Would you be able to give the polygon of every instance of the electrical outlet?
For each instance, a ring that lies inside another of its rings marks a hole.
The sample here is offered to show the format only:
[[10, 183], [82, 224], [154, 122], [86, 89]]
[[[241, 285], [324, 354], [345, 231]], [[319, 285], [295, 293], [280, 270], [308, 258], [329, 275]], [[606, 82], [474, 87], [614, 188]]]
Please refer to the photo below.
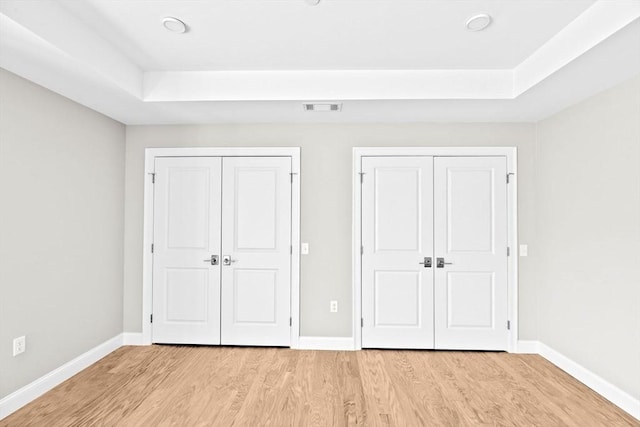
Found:
[[335, 313], [339, 312], [338, 311], [338, 301], [334, 300], [332, 301], [330, 301], [330, 312]]
[[13, 341], [13, 355], [14, 357], [18, 355], [19, 354], [24, 353], [26, 349], [26, 339], [25, 335], [17, 338], [16, 337]]
[[519, 253], [521, 257], [527, 257], [528, 255], [528, 245], [526, 244], [521, 244], [519, 248]]
[[304, 255], [308, 255], [309, 253], [309, 244], [307, 243], [301, 243], [301, 254]]

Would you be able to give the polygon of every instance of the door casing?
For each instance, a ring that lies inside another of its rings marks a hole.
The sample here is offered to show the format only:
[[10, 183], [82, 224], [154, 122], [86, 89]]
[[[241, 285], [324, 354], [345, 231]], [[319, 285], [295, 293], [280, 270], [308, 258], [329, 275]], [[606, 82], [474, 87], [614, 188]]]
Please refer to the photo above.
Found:
[[299, 348], [299, 328], [300, 322], [299, 313], [300, 275], [300, 147], [269, 147], [243, 148], [221, 147], [195, 148], [149, 148], [145, 150], [144, 200], [143, 275], [142, 304], [142, 345], [151, 345], [152, 288], [153, 266], [153, 259], [151, 249], [153, 242], [153, 218], [154, 198], [153, 183], [155, 159], [161, 157], [231, 157], [290, 157], [292, 174], [291, 203], [291, 242], [292, 246], [291, 263], [291, 348]]
[[354, 341], [354, 350], [362, 350], [362, 331], [361, 327], [362, 311], [362, 276], [361, 253], [362, 242], [361, 235], [362, 221], [361, 212], [362, 200], [361, 187], [362, 157], [367, 156], [479, 156], [502, 156], [506, 158], [509, 181], [507, 188], [507, 238], [510, 255], [508, 259], [508, 318], [510, 322], [510, 327], [508, 337], [508, 352], [515, 352], [518, 339], [518, 269], [517, 202], [517, 149], [513, 147], [354, 147], [353, 151], [352, 212], [352, 260], [353, 270], [352, 287], [353, 317], [352, 334]]

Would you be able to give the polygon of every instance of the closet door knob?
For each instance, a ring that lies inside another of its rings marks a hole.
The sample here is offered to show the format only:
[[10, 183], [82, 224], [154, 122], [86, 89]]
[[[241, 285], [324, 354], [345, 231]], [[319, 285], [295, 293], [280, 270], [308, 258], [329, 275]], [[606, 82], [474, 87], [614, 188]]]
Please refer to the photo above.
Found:
[[228, 266], [237, 261], [238, 260], [233, 259], [232, 260], [230, 255], [224, 255], [222, 259], [223, 263], [223, 265]]
[[438, 257], [437, 259], [437, 263], [436, 267], [439, 268], [444, 268], [445, 265], [450, 265], [454, 264], [450, 262], [445, 262], [445, 259], [443, 258]]
[[210, 263], [213, 266], [218, 265], [219, 261], [219, 259], [218, 255], [211, 255], [210, 259], [206, 259], [202, 261]]
[[424, 257], [424, 260], [421, 262], [418, 263], [424, 266], [424, 268], [428, 268], [432, 267], [432, 258], [430, 257]]

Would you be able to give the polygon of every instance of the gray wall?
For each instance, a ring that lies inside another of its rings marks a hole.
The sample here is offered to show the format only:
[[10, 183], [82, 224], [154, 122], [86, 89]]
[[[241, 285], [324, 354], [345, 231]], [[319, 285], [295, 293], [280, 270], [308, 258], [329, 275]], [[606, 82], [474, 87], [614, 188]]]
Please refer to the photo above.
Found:
[[[0, 70], [0, 398], [14, 391], [122, 332], [122, 308], [124, 165], [125, 130], [123, 125], [6, 71]], [[12, 358], [12, 339], [22, 335], [27, 337], [26, 353]]]
[[537, 143], [537, 236], [534, 259], [538, 266], [539, 308], [539, 340], [636, 397], [640, 396], [640, 76], [604, 92], [539, 123]]
[[[525, 243], [532, 238], [534, 222], [532, 215], [534, 196], [533, 168], [535, 133], [533, 124], [402, 124], [392, 125], [370, 124], [354, 125], [321, 124], [317, 125], [225, 125], [127, 126], [126, 181], [124, 311], [124, 327], [126, 332], [141, 332], [141, 324], [144, 150], [148, 147], [229, 146], [301, 146], [301, 241], [310, 243], [310, 254], [301, 258], [301, 336], [351, 336], [352, 303], [351, 298], [352, 286], [351, 261], [352, 147], [361, 146], [517, 146], [519, 151], [520, 237]], [[521, 339], [536, 339], [536, 295], [530, 267], [526, 258], [521, 262], [520, 299]], [[329, 313], [329, 300], [339, 300], [340, 313]]]

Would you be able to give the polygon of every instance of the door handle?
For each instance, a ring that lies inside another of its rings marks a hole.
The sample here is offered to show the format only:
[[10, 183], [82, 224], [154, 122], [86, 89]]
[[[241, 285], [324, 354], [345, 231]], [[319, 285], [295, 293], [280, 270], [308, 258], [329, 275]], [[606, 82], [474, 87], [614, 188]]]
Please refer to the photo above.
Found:
[[223, 263], [223, 265], [228, 266], [237, 261], [238, 260], [233, 259], [232, 260], [230, 255], [224, 255], [222, 259]]
[[424, 260], [421, 262], [418, 263], [424, 266], [424, 268], [431, 268], [432, 266], [432, 258], [430, 257], [424, 257]]
[[436, 267], [439, 268], [444, 268], [445, 265], [450, 265], [454, 264], [450, 262], [445, 262], [445, 259], [440, 257], [437, 258], [437, 263]]
[[207, 262], [214, 266], [218, 265], [219, 261], [219, 259], [218, 255], [211, 255], [210, 259], [206, 259], [202, 261]]

